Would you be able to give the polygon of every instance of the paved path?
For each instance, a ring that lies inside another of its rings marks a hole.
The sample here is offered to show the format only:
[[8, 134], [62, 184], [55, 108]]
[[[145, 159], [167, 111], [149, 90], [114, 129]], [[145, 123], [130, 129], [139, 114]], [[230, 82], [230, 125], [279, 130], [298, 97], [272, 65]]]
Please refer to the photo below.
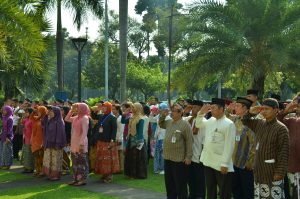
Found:
[[[141, 189], [129, 187], [125, 185], [122, 185], [113, 183], [109, 184], [101, 183], [99, 179], [93, 178], [89, 178], [87, 185], [79, 187], [82, 189], [88, 191], [102, 193], [107, 195], [116, 196], [122, 199], [164, 199], [166, 198], [165, 194], [160, 193]], [[31, 179], [27, 179], [4, 183], [0, 183], [0, 191], [2, 191], [13, 188], [27, 187], [31, 186], [52, 184], [52, 182], [43, 178], [35, 178]], [[62, 176], [61, 180], [56, 182], [65, 183], [70, 181], [71, 177], [70, 175], [65, 175], [67, 176]], [[22, 169], [17, 166], [10, 168], [11, 172], [21, 173]], [[23, 174], [26, 175], [32, 176], [32, 174]]]

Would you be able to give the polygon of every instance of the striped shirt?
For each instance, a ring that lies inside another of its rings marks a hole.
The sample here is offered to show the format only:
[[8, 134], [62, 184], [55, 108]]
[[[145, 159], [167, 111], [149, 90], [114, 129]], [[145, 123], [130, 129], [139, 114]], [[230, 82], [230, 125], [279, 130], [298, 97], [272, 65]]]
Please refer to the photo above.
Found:
[[235, 146], [232, 158], [234, 166], [239, 167], [237, 168], [243, 169], [247, 166], [251, 168], [253, 167], [253, 164], [255, 152], [255, 145], [254, 140], [255, 136], [253, 131], [249, 128], [246, 126], [242, 124], [240, 117], [230, 116], [229, 115], [229, 119], [230, 119], [235, 123], [236, 129], [236, 133]]
[[165, 116], [163, 116], [159, 118], [159, 124], [160, 128], [166, 129], [166, 133], [164, 141], [163, 149], [163, 153], [164, 159], [176, 162], [181, 162], [185, 160], [185, 159], [190, 160], [192, 159], [192, 131], [190, 126], [188, 122], [181, 119], [177, 121], [173, 121], [173, 119], [169, 120], [165, 120]]
[[271, 183], [275, 174], [281, 176], [285, 176], [288, 167], [289, 149], [289, 145], [288, 130], [286, 126], [280, 122], [275, 118], [270, 121], [260, 119], [256, 119], [250, 118], [250, 114], [246, 114], [242, 120], [243, 124], [247, 126], [252, 129], [255, 133], [256, 139], [256, 151], [254, 163], [254, 178], [256, 183]]

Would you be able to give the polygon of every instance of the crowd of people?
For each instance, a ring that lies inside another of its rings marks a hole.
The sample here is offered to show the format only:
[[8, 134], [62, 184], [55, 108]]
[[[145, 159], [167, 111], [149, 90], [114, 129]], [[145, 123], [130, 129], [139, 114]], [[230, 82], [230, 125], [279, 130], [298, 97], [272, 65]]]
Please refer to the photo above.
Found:
[[7, 99], [2, 109], [2, 131], [0, 137], [0, 169], [9, 169], [13, 163], [13, 158], [19, 159], [24, 167], [24, 173], [32, 173], [37, 177], [45, 177], [54, 181], [59, 180], [62, 175], [71, 171], [73, 177], [69, 185], [79, 186], [87, 184], [88, 174], [92, 172], [101, 176], [102, 183], [112, 183], [114, 173], [123, 173], [127, 179], [147, 179], [148, 173], [149, 158], [154, 158], [153, 173], [159, 175], [164, 175], [167, 199], [216, 199], [218, 195], [223, 199], [283, 199], [287, 198], [300, 199], [300, 121], [300, 93], [288, 102], [281, 102], [279, 95], [274, 94], [258, 103], [258, 90], [250, 89], [245, 96], [238, 97], [234, 100], [214, 98], [209, 103], [199, 100], [179, 99], [173, 104], [162, 103], [156, 97], [147, 102], [132, 102], [128, 101], [121, 104], [118, 100], [100, 101], [92, 108], [85, 102], [74, 103], [60, 100], [50, 103], [44, 100], [40, 102], [27, 99], [20, 101], [16, 99]]

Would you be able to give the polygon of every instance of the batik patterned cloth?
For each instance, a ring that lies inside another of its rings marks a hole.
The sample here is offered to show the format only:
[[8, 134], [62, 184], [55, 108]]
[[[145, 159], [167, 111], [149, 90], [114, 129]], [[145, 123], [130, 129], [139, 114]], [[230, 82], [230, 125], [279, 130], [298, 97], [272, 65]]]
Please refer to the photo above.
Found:
[[98, 141], [97, 144], [97, 158], [95, 167], [95, 171], [97, 174], [108, 175], [119, 172], [120, 171], [118, 153], [118, 148], [117, 143], [113, 143], [107, 142]]
[[31, 150], [31, 145], [29, 144], [24, 144], [22, 148], [22, 156], [21, 161], [25, 169], [29, 170], [33, 170], [34, 168], [34, 158], [33, 154]]
[[47, 148], [44, 153], [43, 164], [43, 171], [45, 175], [46, 175], [50, 178], [59, 178], [60, 176], [60, 172], [62, 168], [63, 156], [63, 151], [64, 150], [60, 149]]
[[43, 159], [44, 153], [44, 149], [42, 149], [44, 148], [40, 149], [36, 151], [33, 153], [34, 157], [34, 161], [35, 169], [37, 171], [34, 171], [38, 174], [42, 173], [43, 165]]
[[254, 183], [254, 199], [285, 199], [284, 188], [284, 180], [281, 180], [273, 182], [270, 184]]
[[5, 142], [7, 141], [0, 141], [0, 166], [6, 166], [10, 167], [12, 165], [13, 161], [13, 148], [12, 143], [11, 141]]
[[73, 173], [73, 177], [74, 181], [85, 181], [87, 178], [89, 172], [88, 161], [88, 154], [86, 153], [71, 153], [72, 167]]
[[292, 196], [293, 194], [292, 198], [295, 199], [300, 199], [300, 172], [296, 172], [298, 173], [288, 173], [288, 177], [291, 183], [291, 185], [293, 189], [293, 192]]

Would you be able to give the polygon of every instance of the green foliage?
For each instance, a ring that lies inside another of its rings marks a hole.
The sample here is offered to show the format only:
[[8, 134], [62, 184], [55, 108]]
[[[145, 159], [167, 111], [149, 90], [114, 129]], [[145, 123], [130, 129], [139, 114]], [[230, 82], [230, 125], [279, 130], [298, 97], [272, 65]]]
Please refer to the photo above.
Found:
[[[10, 97], [15, 96], [20, 93], [19, 85], [25, 83], [37, 90], [38, 90], [43, 83], [43, 76], [47, 74], [47, 71], [45, 74], [45, 66], [42, 59], [45, 51], [45, 41], [41, 32], [41, 22], [37, 22], [35, 17], [30, 14], [25, 14], [23, 10], [14, 3], [7, 0], [0, 1], [0, 69], [4, 71], [0, 72], [1, 85], [5, 92], [6, 97]], [[30, 76], [30, 81], [28, 81]]]
[[[104, 42], [105, 41], [101, 40], [97, 43], [98, 44], [93, 46], [91, 57], [87, 66], [83, 71], [83, 82], [86, 87], [90, 88], [99, 89], [104, 88], [105, 84], [105, 63], [104, 46]], [[116, 45], [110, 43], [109, 48], [109, 59], [108, 57], [109, 63], [108, 77], [109, 81], [109, 97], [110, 99], [114, 99], [119, 89], [120, 84], [119, 83], [120, 79], [119, 58], [119, 50]]]
[[[262, 94], [264, 90], [269, 88], [273, 85], [265, 85], [266, 79], [270, 78], [275, 81], [280, 85], [281, 80], [277, 78], [273, 78], [279, 71], [284, 73], [292, 68], [299, 67], [299, 56], [291, 46], [299, 45], [300, 31], [299, 27], [300, 5], [299, 1], [293, 2], [286, 0], [278, 0], [274, 1], [270, 0], [250, 1], [246, 0], [234, 1], [228, 1], [225, 5], [212, 0], [208, 0], [191, 5], [187, 26], [187, 33], [186, 37], [191, 39], [186, 40], [183, 46], [187, 55], [182, 66], [191, 65], [193, 71], [198, 78], [199, 82], [204, 82], [208, 76], [216, 74], [221, 74], [222, 81], [225, 82], [231, 78], [233, 73], [236, 73], [236, 78], [250, 81], [242, 81], [244, 85], [240, 90], [244, 90], [245, 85], [259, 89]], [[235, 83], [234, 87], [239, 87]]]
[[166, 90], [166, 78], [163, 74], [158, 64], [155, 66], [150, 67], [142, 63], [133, 62], [129, 62], [127, 68], [127, 84], [130, 89], [140, 91], [144, 96], [144, 100], [146, 100], [149, 96], [154, 95], [155, 92], [164, 91]]
[[91, 107], [95, 106], [98, 102], [105, 99], [105, 97], [103, 96], [95, 98], [89, 98], [87, 101], [89, 106]]

